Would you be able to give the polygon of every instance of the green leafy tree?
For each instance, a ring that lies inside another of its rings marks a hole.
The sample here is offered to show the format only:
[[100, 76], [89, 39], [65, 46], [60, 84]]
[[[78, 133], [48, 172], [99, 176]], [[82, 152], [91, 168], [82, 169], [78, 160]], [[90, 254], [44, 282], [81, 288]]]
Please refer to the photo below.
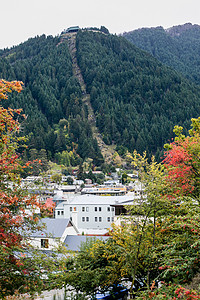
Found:
[[199, 227], [199, 206], [189, 199], [185, 199], [185, 203], [180, 205], [179, 207], [174, 208], [174, 213], [169, 216], [165, 218], [165, 222], [162, 224], [162, 228], [160, 230], [160, 243], [157, 249], [157, 256], [159, 259], [159, 269], [160, 273], [159, 277], [166, 282], [173, 282], [177, 284], [183, 284], [191, 282], [195, 275], [199, 272], [200, 260], [199, 249], [200, 251], [199, 234], [200, 234]]
[[67, 184], [69, 185], [73, 185], [74, 180], [73, 179], [72, 177], [68, 177], [67, 180]]
[[111, 286], [117, 288], [117, 285], [120, 281], [120, 265], [122, 265], [121, 259], [116, 251], [115, 243], [112, 239], [108, 239], [106, 242], [99, 240], [94, 240], [92, 241], [86, 241], [86, 244], [81, 247], [80, 252], [76, 256], [74, 260], [73, 264], [69, 272], [65, 276], [65, 284], [69, 284], [74, 287], [77, 292], [81, 292], [89, 295], [94, 296], [96, 292], [100, 290], [105, 291]]
[[51, 181], [55, 182], [56, 183], [60, 184], [62, 177], [62, 175], [57, 173], [55, 175], [54, 173], [51, 177]]
[[124, 217], [126, 225], [122, 227], [123, 228], [114, 226], [114, 229], [112, 235], [116, 242], [120, 247], [124, 249], [124, 267], [129, 278], [132, 282], [130, 292], [133, 293], [134, 287], [138, 286], [138, 282], [142, 283], [140, 287], [147, 285], [148, 287], [151, 281], [155, 277], [157, 263], [153, 255], [153, 248], [160, 242], [157, 238], [157, 228], [156, 223], [160, 216], [165, 214], [165, 209], [170, 207], [170, 205], [165, 197], [163, 192], [164, 188], [164, 177], [165, 171], [163, 165], [156, 163], [154, 157], [149, 163], [145, 153], [143, 156], [134, 151], [132, 158], [132, 163], [138, 172], [138, 184], [140, 188], [140, 196], [134, 200], [133, 206], [127, 207], [130, 217]]

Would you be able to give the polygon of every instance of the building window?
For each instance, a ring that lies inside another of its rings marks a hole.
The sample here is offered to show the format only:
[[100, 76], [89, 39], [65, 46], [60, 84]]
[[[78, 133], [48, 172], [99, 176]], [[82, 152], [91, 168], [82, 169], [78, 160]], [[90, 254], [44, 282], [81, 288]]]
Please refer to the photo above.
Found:
[[101, 211], [101, 207], [99, 207], [99, 211]]
[[64, 215], [64, 211], [61, 211], [61, 215]]
[[76, 207], [74, 207], [74, 211], [76, 211]]
[[85, 222], [85, 217], [82, 217], [82, 222]]
[[97, 207], [95, 207], [95, 211], [97, 211]]
[[115, 210], [113, 206], [112, 209], [113, 212]]
[[57, 215], [60, 215], [60, 211], [57, 211]]
[[86, 212], [89, 212], [89, 207], [86, 207]]
[[107, 207], [107, 211], [111, 212], [110, 211], [110, 207]]
[[41, 239], [41, 248], [48, 248], [49, 247], [49, 243], [48, 239]]
[[85, 207], [82, 207], [82, 212], [85, 212]]
[[70, 212], [72, 212], [72, 207], [70, 207]]
[[86, 217], [86, 222], [89, 222], [89, 217]]
[[99, 222], [103, 221], [102, 220], [102, 217], [99, 217]]
[[109, 218], [108, 216], [107, 221], [110, 222], [110, 217]]
[[112, 217], [112, 222], [114, 222], [114, 217]]
[[95, 222], [97, 222], [97, 217], [95, 217]]

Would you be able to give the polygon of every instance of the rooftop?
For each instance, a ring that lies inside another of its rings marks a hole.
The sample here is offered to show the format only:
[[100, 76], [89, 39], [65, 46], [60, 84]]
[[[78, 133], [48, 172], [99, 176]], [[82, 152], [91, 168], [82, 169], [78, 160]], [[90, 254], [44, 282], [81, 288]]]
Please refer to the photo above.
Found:
[[[65, 205], [71, 204], [76, 205], [95, 205], [93, 204], [100, 205], [113, 205], [117, 203], [130, 202], [137, 198], [135, 196], [134, 193], [129, 193], [123, 196], [102, 196], [83, 194], [85, 195], [75, 194], [70, 196], [72, 197], [62, 197], [63, 202], [59, 204], [58, 205], [56, 208], [62, 208], [64, 204]], [[56, 199], [58, 200], [57, 196]]]
[[66, 246], [66, 248], [72, 251], [79, 251], [82, 244], [88, 241], [89, 242], [93, 240], [93, 241], [97, 240], [101, 240], [104, 241], [108, 239], [110, 237], [106, 236], [84, 236], [86, 235], [80, 236], [76, 236], [70, 235], [72, 236], [67, 236], [64, 242], [64, 243]]
[[43, 237], [47, 236], [51, 236], [55, 238], [63, 237], [62, 236], [63, 234], [70, 221], [69, 219], [57, 219], [49, 218], [46, 218], [42, 219], [40, 224], [43, 225], [44, 223], [45, 227], [43, 230], [34, 232], [32, 233], [31, 234], [32, 237], [39, 237], [43, 236]]

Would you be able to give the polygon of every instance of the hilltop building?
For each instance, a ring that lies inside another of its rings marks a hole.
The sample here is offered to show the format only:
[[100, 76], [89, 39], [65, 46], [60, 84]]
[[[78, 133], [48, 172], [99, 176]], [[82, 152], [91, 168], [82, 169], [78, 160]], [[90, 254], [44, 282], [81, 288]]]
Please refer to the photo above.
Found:
[[71, 27], [70, 27], [66, 29], [61, 33], [63, 34], [70, 33], [74, 33], [79, 31], [80, 29], [80, 27], [78, 26], [73, 26]]

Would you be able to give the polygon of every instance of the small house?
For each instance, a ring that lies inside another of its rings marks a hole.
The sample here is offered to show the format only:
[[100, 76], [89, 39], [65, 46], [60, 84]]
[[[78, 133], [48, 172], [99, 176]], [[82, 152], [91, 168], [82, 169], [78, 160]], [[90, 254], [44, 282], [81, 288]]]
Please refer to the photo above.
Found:
[[41, 220], [41, 224], [39, 224], [44, 226], [44, 229], [34, 232], [31, 233], [29, 237], [29, 241], [34, 248], [38, 248], [40, 250], [51, 250], [55, 249], [60, 245], [58, 244], [63, 243], [68, 235], [75, 235], [79, 234], [77, 229], [70, 219], [61, 219], [45, 218]]

